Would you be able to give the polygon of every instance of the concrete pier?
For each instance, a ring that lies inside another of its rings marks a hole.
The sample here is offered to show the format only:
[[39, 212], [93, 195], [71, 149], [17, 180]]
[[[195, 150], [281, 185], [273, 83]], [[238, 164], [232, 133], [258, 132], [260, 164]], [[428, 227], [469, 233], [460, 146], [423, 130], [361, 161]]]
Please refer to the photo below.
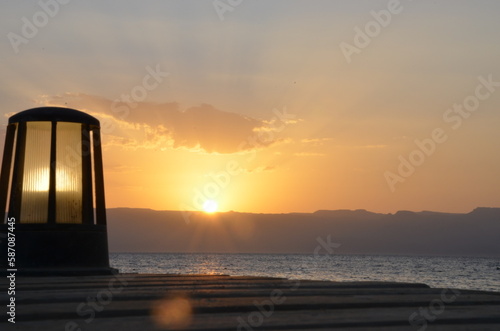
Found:
[[[15, 302], [15, 324], [8, 322], [9, 315], [3, 312], [0, 322], [0, 330], [128, 330], [132, 331], [163, 330], [371, 330], [500, 330], [500, 293], [493, 292], [432, 288], [424, 284], [381, 282], [338, 282], [282, 279], [278, 278], [228, 276], [222, 275], [119, 274], [107, 276], [55, 277], [22, 277], [16, 279]], [[1, 281], [0, 298], [4, 311], [11, 297], [7, 292], [8, 284], [5, 278]]]

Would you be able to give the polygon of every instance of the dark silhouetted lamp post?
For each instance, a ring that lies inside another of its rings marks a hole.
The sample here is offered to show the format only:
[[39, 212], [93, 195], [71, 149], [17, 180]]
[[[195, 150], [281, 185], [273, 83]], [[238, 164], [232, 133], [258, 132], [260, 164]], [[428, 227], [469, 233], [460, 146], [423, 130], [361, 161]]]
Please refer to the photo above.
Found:
[[100, 130], [99, 121], [90, 115], [73, 109], [54, 107], [43, 107], [26, 110], [10, 117], [7, 129], [0, 180], [0, 210], [6, 211], [4, 222], [0, 226], [1, 254], [0, 267], [8, 269], [7, 258], [7, 242], [8, 221], [15, 220], [15, 266], [20, 274], [109, 274], [115, 272], [109, 265]]

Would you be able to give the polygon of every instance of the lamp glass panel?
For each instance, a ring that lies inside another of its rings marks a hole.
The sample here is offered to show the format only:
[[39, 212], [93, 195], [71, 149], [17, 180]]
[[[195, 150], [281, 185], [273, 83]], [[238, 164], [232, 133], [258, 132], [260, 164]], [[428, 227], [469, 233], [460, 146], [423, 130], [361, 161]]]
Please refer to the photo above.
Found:
[[20, 213], [20, 223], [47, 223], [49, 187], [51, 132], [51, 122], [26, 122], [26, 138], [22, 192], [21, 208]]
[[[13, 175], [15, 163], [15, 157], [13, 153], [11, 160], [9, 176], [9, 179], [8, 188], [12, 188]], [[9, 124], [16, 128], [15, 129], [15, 133], [13, 136], [12, 146], [13, 150], [12, 150], [14, 154], [15, 152], [15, 148], [17, 143], [17, 135], [18, 125], [19, 124], [15, 123], [13, 124]], [[10, 201], [11, 195], [11, 189], [7, 189], [6, 196], [6, 207], [8, 207], [8, 202]], [[7, 217], [5, 217], [4, 222], [5, 225], [7, 222]], [[8, 210], [5, 211], [5, 216], [8, 216]], [[5, 158], [5, 153], [4, 156]]]
[[82, 154], [82, 124], [76, 123], [58, 122], [56, 134], [56, 180], [56, 223], [82, 223]]

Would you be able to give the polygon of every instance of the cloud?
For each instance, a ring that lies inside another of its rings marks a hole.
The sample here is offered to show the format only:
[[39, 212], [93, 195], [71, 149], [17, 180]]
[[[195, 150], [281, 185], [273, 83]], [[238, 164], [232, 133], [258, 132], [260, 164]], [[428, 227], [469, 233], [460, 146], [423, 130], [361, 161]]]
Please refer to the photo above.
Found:
[[331, 138], [306, 138], [301, 140], [302, 143], [314, 143], [326, 141], [330, 141], [333, 139]]
[[294, 156], [299, 156], [303, 157], [312, 156], [324, 156], [328, 155], [324, 153], [320, 153], [304, 152], [300, 152], [298, 153], [294, 153]]
[[306, 139], [302, 139], [301, 142], [302, 144], [306, 144], [312, 146], [321, 146], [327, 141], [331, 141], [334, 139], [330, 138], [304, 138]]
[[[93, 95], [72, 93], [56, 96], [43, 96], [38, 102], [44, 105], [63, 106], [83, 110], [100, 119], [103, 134], [106, 134], [106, 146], [120, 146], [124, 148], [152, 148], [157, 149], [176, 148], [184, 148], [194, 151], [202, 151], [210, 153], [237, 153], [266, 147], [286, 139], [275, 134], [272, 135], [273, 139], [258, 139], [268, 132], [275, 131], [276, 119], [269, 121], [255, 119], [238, 114], [219, 110], [208, 104], [189, 108], [183, 111], [176, 102], [164, 103], [140, 102], [130, 102], [126, 103], [120, 100], [112, 100]], [[258, 140], [257, 144], [248, 142]]]
[[276, 167], [274, 166], [261, 166], [256, 168], [250, 169], [241, 169], [246, 173], [258, 173], [263, 172], [272, 171], [276, 170]]
[[[360, 149], [379, 149], [386, 148], [389, 146], [385, 144], [364, 144], [360, 145], [344, 144], [339, 144], [335, 145], [329, 144], [333, 148], [337, 148]], [[316, 147], [324, 145], [324, 142], [331, 141], [333, 141], [333, 138], [305, 138], [299, 141], [304, 145], [311, 147]], [[301, 153], [304, 154], [316, 154], [314, 153]]]
[[388, 146], [384, 144], [377, 144], [375, 145], [363, 145], [349, 146], [350, 148], [367, 149], [378, 149], [385, 148]]
[[110, 164], [112, 165], [107, 165], [106, 170], [109, 173], [130, 174], [137, 173], [143, 171], [143, 169], [139, 167], [132, 166], [120, 164]]

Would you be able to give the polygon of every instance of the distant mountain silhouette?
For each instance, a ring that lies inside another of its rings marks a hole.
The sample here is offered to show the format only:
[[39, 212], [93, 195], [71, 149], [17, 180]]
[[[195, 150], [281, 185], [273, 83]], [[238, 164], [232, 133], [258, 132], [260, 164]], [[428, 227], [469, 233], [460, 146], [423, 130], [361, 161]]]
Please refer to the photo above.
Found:
[[394, 214], [373, 213], [365, 210], [322, 210], [312, 213], [260, 214], [229, 212], [210, 215], [202, 212], [191, 212], [187, 223], [181, 211], [156, 211], [148, 209], [115, 208], [107, 210], [110, 251], [121, 252], [210, 252], [233, 253], [296, 253], [313, 254], [318, 245], [327, 241], [340, 244], [334, 251], [338, 254], [434, 255], [485, 256], [500, 257], [500, 208], [477, 208], [468, 214], [445, 213], [426, 211], [419, 212], [399, 211]]

